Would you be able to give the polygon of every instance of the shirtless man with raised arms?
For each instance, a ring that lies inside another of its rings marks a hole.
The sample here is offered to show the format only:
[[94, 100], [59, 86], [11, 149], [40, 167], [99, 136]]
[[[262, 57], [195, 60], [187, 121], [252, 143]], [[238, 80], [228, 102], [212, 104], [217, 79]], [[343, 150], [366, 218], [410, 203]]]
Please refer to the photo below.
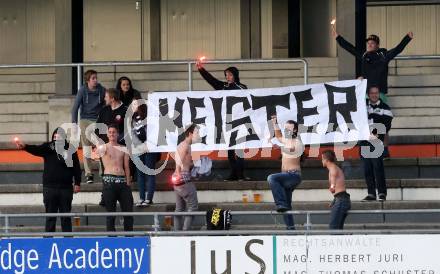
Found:
[[[298, 135], [298, 124], [292, 120], [286, 121], [284, 128], [284, 137], [283, 135], [277, 121], [276, 116], [272, 116], [272, 122], [274, 129], [275, 136], [282, 145], [281, 149], [282, 151], [282, 160], [281, 173], [271, 174], [267, 179], [270, 185], [276, 206], [278, 212], [285, 212], [292, 209], [292, 194], [294, 190], [301, 182], [301, 168], [300, 164], [302, 155], [304, 151], [304, 147]], [[284, 214], [283, 216], [287, 229], [291, 230], [295, 229], [294, 224], [293, 215], [289, 214]]]
[[331, 205], [331, 215], [329, 227], [331, 229], [343, 229], [344, 223], [347, 216], [347, 212], [351, 207], [350, 195], [346, 192], [345, 179], [343, 171], [336, 165], [336, 157], [334, 151], [327, 150], [322, 153], [322, 162], [323, 166], [329, 170], [329, 191], [334, 195], [334, 199]]
[[[122, 212], [133, 212], [133, 198], [131, 188], [131, 181], [129, 163], [129, 155], [125, 147], [118, 144], [118, 128], [114, 125], [108, 125], [107, 135], [109, 142], [104, 145], [99, 146], [94, 152], [93, 157], [95, 160], [101, 158], [104, 168], [104, 174], [102, 178], [103, 182], [103, 198], [107, 212], [116, 212], [116, 206], [118, 201]], [[124, 231], [133, 231], [133, 216], [124, 216]], [[115, 217], [107, 217], [107, 231], [115, 231]]]

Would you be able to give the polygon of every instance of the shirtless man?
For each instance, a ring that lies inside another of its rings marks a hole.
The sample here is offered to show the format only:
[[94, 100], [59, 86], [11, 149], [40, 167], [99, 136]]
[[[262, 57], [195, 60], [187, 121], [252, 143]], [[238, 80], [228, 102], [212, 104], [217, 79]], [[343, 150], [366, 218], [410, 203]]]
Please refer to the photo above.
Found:
[[[172, 181], [176, 198], [176, 212], [181, 212], [188, 211], [188, 212], [197, 211], [198, 207], [197, 191], [195, 186], [191, 181], [191, 169], [193, 161], [191, 154], [191, 144], [197, 142], [199, 139], [198, 128], [194, 123], [185, 130], [185, 139], [179, 144], [175, 155], [176, 167], [174, 174], [172, 176]], [[193, 216], [185, 216], [182, 223], [183, 216], [174, 216], [174, 226], [175, 230], [189, 230], [191, 227]]]
[[[292, 209], [292, 194], [294, 190], [301, 182], [301, 165], [300, 167], [301, 156], [304, 151], [303, 145], [301, 141], [297, 136], [298, 130], [298, 124], [292, 120], [287, 121], [284, 128], [284, 137], [282, 134], [278, 124], [276, 116], [272, 116], [272, 120], [275, 136], [283, 146], [281, 147], [282, 153], [282, 162], [281, 173], [269, 175], [267, 179], [270, 185], [276, 206], [278, 212], [285, 212]], [[287, 229], [291, 230], [295, 229], [294, 224], [293, 215], [289, 214], [284, 214], [283, 216]]]
[[348, 211], [351, 207], [350, 195], [346, 191], [344, 174], [342, 170], [336, 165], [336, 157], [334, 151], [327, 150], [322, 153], [322, 162], [323, 166], [329, 170], [329, 191], [334, 195], [334, 199], [331, 205], [331, 215], [329, 227], [331, 229], [343, 229], [344, 223], [347, 216]]
[[[94, 151], [93, 156], [95, 160], [101, 158], [104, 167], [103, 184], [103, 198], [107, 212], [116, 212], [117, 201], [119, 201], [122, 212], [133, 212], [133, 198], [131, 190], [131, 181], [129, 165], [129, 156], [124, 147], [118, 144], [118, 128], [114, 125], [109, 125], [107, 131], [108, 143], [100, 146]], [[133, 231], [133, 216], [124, 216], [124, 231]], [[115, 217], [107, 217], [107, 231], [115, 231]]]

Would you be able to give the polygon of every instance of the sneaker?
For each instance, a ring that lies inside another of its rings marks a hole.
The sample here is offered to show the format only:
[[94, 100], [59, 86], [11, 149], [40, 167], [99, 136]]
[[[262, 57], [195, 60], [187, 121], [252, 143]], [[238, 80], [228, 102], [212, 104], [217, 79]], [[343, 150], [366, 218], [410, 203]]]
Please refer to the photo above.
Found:
[[360, 200], [364, 202], [369, 201], [376, 201], [376, 197], [372, 195], [368, 194], [370, 195], [367, 195], [364, 199]]
[[141, 200], [134, 205], [137, 207], [141, 207], [145, 204], [145, 200]]
[[277, 210], [276, 211], [280, 213], [282, 213], [286, 212], [290, 210], [289, 208], [285, 208], [281, 207], [282, 208], [277, 208]]
[[151, 200], [145, 200], [146, 207], [147, 206], [148, 206], [153, 204], [153, 201]]
[[101, 199], [99, 203], [99, 206], [104, 207], [105, 207], [105, 203], [103, 199]]
[[86, 178], [86, 183], [89, 184], [90, 184], [94, 183], [94, 176], [92, 175], [88, 175]]
[[246, 176], [239, 176], [238, 179], [238, 181], [251, 181], [251, 178]]
[[386, 195], [384, 194], [379, 194], [378, 196], [378, 200], [381, 201], [386, 201]]
[[234, 176], [230, 176], [225, 179], [224, 180], [225, 182], [232, 181], [237, 181], [238, 179], [238, 177]]

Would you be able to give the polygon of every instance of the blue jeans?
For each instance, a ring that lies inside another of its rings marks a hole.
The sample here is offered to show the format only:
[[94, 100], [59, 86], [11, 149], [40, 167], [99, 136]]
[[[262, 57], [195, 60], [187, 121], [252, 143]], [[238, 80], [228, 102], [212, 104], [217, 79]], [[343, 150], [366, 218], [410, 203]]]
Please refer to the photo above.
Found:
[[351, 209], [351, 202], [348, 194], [346, 195], [341, 196], [343, 197], [335, 197], [335, 198], [332, 204], [331, 211], [329, 228], [332, 229], [343, 229], [344, 223], [347, 216], [347, 212]]
[[[298, 171], [292, 171], [290, 172], [285, 172], [269, 175], [267, 179], [270, 185], [275, 203], [278, 210], [287, 211], [292, 209], [292, 194], [295, 188], [299, 185], [301, 181], [301, 177]], [[283, 216], [287, 229], [294, 229], [294, 224], [293, 215], [289, 214], [284, 214]]]
[[[137, 184], [138, 182], [140, 200], [147, 200], [152, 201], [153, 199], [156, 184], [155, 175], [152, 175], [144, 174], [141, 170], [137, 169]], [[155, 169], [155, 165], [156, 163], [157, 157], [156, 153], [145, 153], [139, 156], [139, 157], [143, 164], [149, 168], [150, 169]], [[146, 179], [147, 181], [147, 197], [145, 197], [146, 189]]]

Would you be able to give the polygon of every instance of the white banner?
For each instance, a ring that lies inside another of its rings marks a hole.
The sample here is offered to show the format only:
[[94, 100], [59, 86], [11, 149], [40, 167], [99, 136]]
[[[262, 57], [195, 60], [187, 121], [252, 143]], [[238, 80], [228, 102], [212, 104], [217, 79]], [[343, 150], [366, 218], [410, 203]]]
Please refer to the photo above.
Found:
[[317, 274], [429, 274], [440, 273], [440, 262], [437, 248], [440, 244], [440, 235], [343, 235], [339, 236], [277, 236], [276, 253], [277, 269], [275, 273], [286, 274], [306, 274], [310, 273]]
[[440, 235], [340, 235], [334, 236], [321, 235], [317, 236], [248, 236], [168, 237], [151, 237], [151, 274], [187, 273], [192, 274], [222, 273], [227, 274], [269, 274], [440, 274], [440, 262], [437, 248], [440, 244]]
[[151, 274], [169, 274], [180, 273], [185, 274], [234, 273], [272, 273], [273, 238], [270, 236], [216, 237], [151, 237]]
[[233, 148], [256, 148], [271, 147], [270, 138], [271, 116], [276, 114], [281, 128], [289, 120], [294, 120], [300, 125], [299, 134], [304, 144], [313, 144], [358, 141], [369, 139], [369, 130], [365, 100], [366, 88], [366, 80], [350, 80], [319, 84], [275, 88], [240, 90], [184, 92], [158, 92], [148, 95], [148, 110], [147, 123], [148, 127], [147, 146], [150, 151], [161, 152], [168, 152], [175, 151], [178, 141], [182, 140], [184, 128], [192, 123], [199, 124], [202, 143], [193, 144], [193, 150], [201, 151], [222, 150]]

